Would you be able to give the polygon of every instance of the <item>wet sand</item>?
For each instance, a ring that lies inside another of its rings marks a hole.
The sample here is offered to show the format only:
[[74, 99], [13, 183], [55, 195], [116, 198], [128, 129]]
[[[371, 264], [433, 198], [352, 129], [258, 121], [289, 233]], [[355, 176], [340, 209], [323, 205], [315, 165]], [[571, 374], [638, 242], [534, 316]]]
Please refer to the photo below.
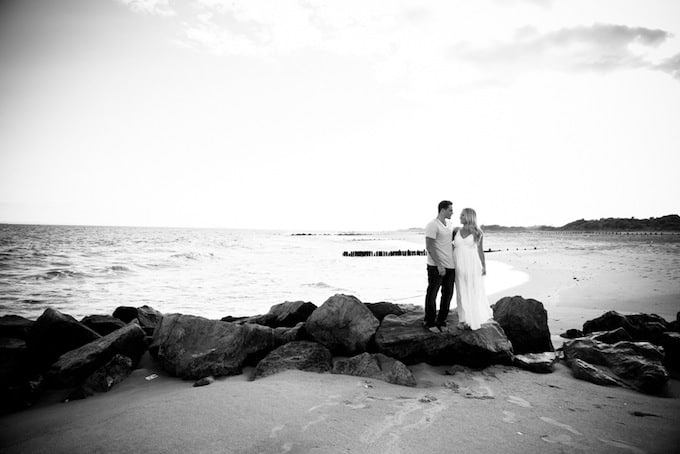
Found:
[[[679, 398], [646, 396], [626, 389], [602, 387], [574, 379], [566, 366], [558, 364], [554, 374], [540, 375], [504, 366], [494, 366], [481, 371], [464, 370], [446, 376], [446, 368], [420, 364], [412, 367], [419, 383], [415, 389], [356, 377], [288, 371], [252, 382], [247, 380], [248, 374], [220, 379], [207, 387], [193, 388], [190, 383], [169, 377], [152, 367], [137, 369], [130, 378], [109, 393], [70, 403], [45, 403], [36, 408], [2, 418], [1, 450], [8, 453], [119, 452], [337, 453], [416, 453], [420, 452], [539, 453], [589, 452], [606, 453], [671, 453], [678, 445], [677, 418], [680, 413]], [[144, 378], [154, 371], [161, 376], [149, 382]]]

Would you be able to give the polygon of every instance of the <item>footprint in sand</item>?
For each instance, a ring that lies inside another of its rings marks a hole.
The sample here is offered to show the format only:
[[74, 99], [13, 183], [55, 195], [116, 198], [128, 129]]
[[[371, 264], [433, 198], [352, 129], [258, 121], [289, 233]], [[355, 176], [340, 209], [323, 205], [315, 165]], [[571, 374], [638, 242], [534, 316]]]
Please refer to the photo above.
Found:
[[540, 417], [541, 420], [545, 422], [550, 424], [568, 431], [576, 435], [581, 435], [583, 434], [579, 432], [572, 427], [566, 424], [562, 423], [559, 422], [551, 418], [547, 417]]
[[320, 404], [312, 407], [307, 410], [307, 412], [313, 412], [321, 408], [339, 405], [339, 395], [331, 395], [327, 401]]
[[273, 427], [270, 434], [270, 438], [276, 438], [277, 434], [286, 426], [284, 425], [280, 425]]
[[515, 423], [519, 421], [515, 414], [513, 412], [507, 411], [503, 411], [504, 416], [503, 419], [504, 422], [511, 424]]
[[310, 427], [313, 425], [317, 424], [326, 420], [327, 416], [328, 415], [321, 415], [316, 419], [312, 421], [309, 422], [302, 427], [301, 431], [304, 432]]
[[524, 408], [531, 408], [532, 406], [529, 402], [519, 397], [509, 395], [507, 401], [509, 402]]
[[557, 435], [547, 435], [540, 438], [547, 443], [556, 444], [560, 444], [586, 451], [588, 450], [588, 447], [573, 440], [571, 436], [564, 434]]
[[635, 454], [645, 454], [645, 451], [627, 443], [621, 441], [615, 440], [600, 439], [599, 440], [604, 443], [608, 445], [627, 450], [632, 452]]
[[367, 404], [359, 402], [353, 402], [349, 400], [346, 400], [342, 402], [348, 407], [354, 409], [359, 409], [370, 408]]

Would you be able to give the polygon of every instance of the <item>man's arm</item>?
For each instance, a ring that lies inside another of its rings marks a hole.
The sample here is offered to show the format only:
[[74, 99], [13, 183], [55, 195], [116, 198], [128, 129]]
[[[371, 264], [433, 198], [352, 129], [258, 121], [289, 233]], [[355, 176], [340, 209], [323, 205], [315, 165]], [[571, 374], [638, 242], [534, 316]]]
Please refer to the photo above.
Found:
[[446, 270], [439, 257], [436, 251], [435, 244], [435, 239], [426, 236], [426, 248], [427, 252], [432, 258], [438, 269], [439, 274], [442, 276], [446, 275]]

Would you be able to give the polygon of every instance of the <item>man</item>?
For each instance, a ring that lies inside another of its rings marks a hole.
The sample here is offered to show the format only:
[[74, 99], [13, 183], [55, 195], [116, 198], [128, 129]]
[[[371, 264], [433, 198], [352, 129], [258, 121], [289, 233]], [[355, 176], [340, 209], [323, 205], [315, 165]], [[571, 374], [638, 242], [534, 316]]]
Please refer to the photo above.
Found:
[[[426, 225], [425, 231], [427, 256], [428, 285], [425, 302], [425, 315], [424, 326], [432, 331], [439, 330], [447, 325], [446, 321], [454, 289], [455, 273], [454, 267], [452, 238], [453, 226], [448, 222], [453, 213], [452, 202], [446, 200], [439, 203], [438, 208], [438, 216]], [[440, 309], [438, 315], [436, 309], [436, 297], [441, 287], [441, 296]]]

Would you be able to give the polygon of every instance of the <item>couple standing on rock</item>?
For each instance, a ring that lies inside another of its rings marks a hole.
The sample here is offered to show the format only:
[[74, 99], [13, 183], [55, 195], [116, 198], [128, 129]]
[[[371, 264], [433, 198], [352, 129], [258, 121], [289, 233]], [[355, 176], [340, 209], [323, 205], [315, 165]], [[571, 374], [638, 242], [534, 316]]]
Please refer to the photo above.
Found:
[[[460, 215], [461, 227], [454, 227], [450, 220], [453, 213], [452, 202], [445, 200], [438, 204], [438, 216], [426, 225], [425, 231], [427, 255], [427, 264], [428, 284], [425, 302], [425, 315], [424, 326], [431, 331], [442, 330], [447, 324], [450, 302], [453, 296], [455, 283], [457, 302], [457, 310], [459, 317], [459, 327], [478, 329], [482, 324], [493, 317], [486, 294], [483, 277], [487, 274], [483, 247], [483, 233], [477, 225], [476, 212], [470, 208], [463, 209]], [[436, 309], [436, 297], [441, 287], [440, 309], [438, 315]]]

